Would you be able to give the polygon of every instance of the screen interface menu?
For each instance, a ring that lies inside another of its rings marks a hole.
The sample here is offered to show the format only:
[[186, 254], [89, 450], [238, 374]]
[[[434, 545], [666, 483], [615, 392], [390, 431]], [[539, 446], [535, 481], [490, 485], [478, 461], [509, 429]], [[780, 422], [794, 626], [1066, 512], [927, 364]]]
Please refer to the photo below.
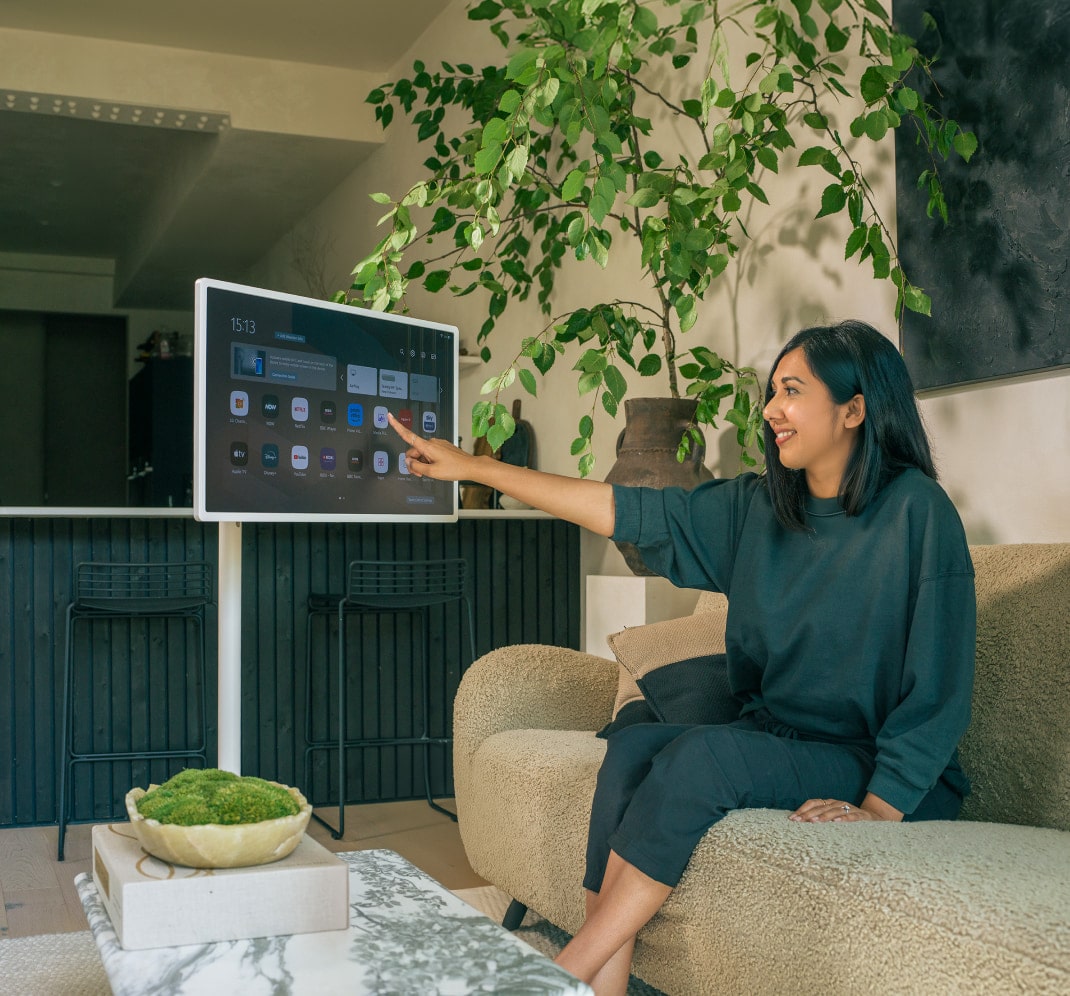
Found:
[[387, 422], [387, 412], [422, 436], [454, 440], [456, 330], [367, 312], [209, 286], [205, 290], [202, 333], [205, 355], [203, 431], [204, 508], [208, 513], [304, 516], [446, 516], [455, 514], [455, 485], [413, 476], [406, 463], [404, 444]]

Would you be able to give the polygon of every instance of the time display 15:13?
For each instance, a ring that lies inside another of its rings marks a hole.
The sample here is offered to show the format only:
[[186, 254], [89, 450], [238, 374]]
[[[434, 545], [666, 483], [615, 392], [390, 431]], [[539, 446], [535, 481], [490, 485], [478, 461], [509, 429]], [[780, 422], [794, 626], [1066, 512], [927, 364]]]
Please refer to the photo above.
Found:
[[231, 322], [232, 332], [254, 335], [256, 331], [256, 325], [255, 320], [246, 318], [232, 317]]

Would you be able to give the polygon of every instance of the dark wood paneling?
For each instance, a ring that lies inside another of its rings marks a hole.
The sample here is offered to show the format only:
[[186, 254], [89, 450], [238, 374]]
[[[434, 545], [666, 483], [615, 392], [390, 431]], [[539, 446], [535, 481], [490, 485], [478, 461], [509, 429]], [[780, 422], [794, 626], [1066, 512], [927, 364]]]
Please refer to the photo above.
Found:
[[[464, 557], [470, 562], [477, 656], [508, 643], [535, 642], [579, 646], [579, 536], [577, 528], [549, 519], [467, 519], [453, 525], [250, 524], [243, 527], [243, 772], [302, 786], [315, 800], [333, 799], [334, 767], [326, 753], [316, 756], [311, 786], [302, 785], [306, 721], [305, 670], [306, 604], [309, 592], [339, 589], [349, 560]], [[11, 761], [0, 766], [0, 827], [56, 822], [65, 616], [76, 564], [84, 560], [217, 560], [216, 527], [185, 518], [0, 518], [0, 747]], [[194, 632], [173, 621], [82, 625], [78, 643], [94, 677], [78, 694], [78, 707], [92, 735], [123, 745], [144, 739], [150, 725], [172, 744], [191, 721], [194, 688], [179, 661], [191, 660]], [[411, 736], [421, 732], [412, 689], [412, 625], [403, 617], [348, 626], [351, 724], [360, 716], [360, 736]], [[351, 757], [347, 798], [352, 802], [415, 798], [423, 795], [423, 751], [403, 746], [367, 749]], [[107, 819], [122, 813], [122, 797], [130, 786], [163, 780], [182, 761], [82, 766], [76, 777], [74, 820]], [[449, 735], [453, 696], [469, 655], [461, 614], [450, 607], [431, 612], [432, 735]], [[313, 731], [332, 730], [334, 627], [321, 617], [313, 626], [312, 662], [327, 674], [313, 686]], [[216, 612], [207, 614], [209, 757], [215, 754]], [[449, 750], [435, 749], [431, 760], [432, 789], [439, 797], [453, 794]], [[138, 713], [151, 688], [161, 693], [147, 722]]]

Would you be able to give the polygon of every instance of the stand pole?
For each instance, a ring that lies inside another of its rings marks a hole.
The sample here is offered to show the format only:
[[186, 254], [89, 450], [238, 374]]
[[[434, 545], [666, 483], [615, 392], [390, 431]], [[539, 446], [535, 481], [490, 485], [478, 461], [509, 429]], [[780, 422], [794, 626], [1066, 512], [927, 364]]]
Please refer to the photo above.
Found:
[[218, 719], [217, 732], [219, 768], [241, 775], [241, 618], [242, 586], [241, 555], [241, 522], [218, 522], [218, 567], [219, 581], [218, 604]]

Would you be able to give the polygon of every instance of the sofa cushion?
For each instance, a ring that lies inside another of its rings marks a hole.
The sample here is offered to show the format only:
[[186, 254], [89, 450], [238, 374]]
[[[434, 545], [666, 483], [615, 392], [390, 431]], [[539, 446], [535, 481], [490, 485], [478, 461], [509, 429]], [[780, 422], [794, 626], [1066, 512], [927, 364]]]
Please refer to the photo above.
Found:
[[709, 612], [623, 630], [609, 637], [608, 642], [619, 664], [619, 687], [612, 720], [598, 734], [603, 737], [636, 722], [657, 722], [700, 724], [729, 722], [738, 717], [740, 707], [728, 684], [724, 649], [724, 623], [722, 614]]
[[1070, 656], [1070, 543], [971, 546], [976, 574], [978, 616], [976, 670], [971, 722], [960, 745], [960, 760], [973, 786], [960, 814], [963, 819], [1023, 824], [1070, 831]]

